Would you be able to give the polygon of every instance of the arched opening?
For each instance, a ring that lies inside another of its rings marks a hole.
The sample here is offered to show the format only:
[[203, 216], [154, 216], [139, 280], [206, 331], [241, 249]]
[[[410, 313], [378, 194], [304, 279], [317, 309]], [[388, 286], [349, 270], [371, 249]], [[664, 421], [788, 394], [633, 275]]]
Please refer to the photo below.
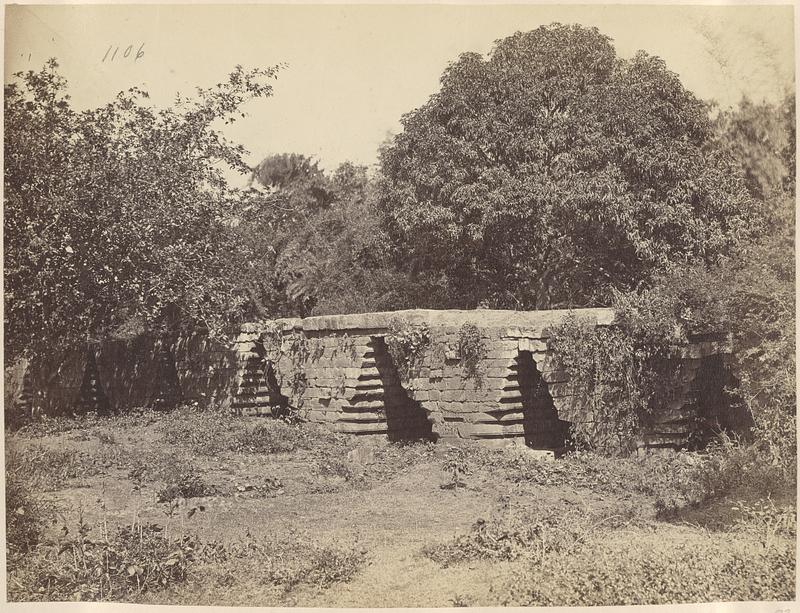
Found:
[[156, 362], [154, 388], [150, 405], [157, 410], [167, 410], [175, 407], [182, 401], [182, 393], [174, 356], [168, 344], [162, 341], [156, 350], [155, 360]]
[[559, 419], [553, 400], [530, 351], [520, 351], [516, 360], [516, 369], [522, 405], [524, 438], [527, 446], [538, 449], [560, 450], [566, 447], [569, 441], [569, 429], [570, 423]]
[[99, 371], [93, 350], [88, 352], [82, 382], [79, 391], [76, 412], [80, 414], [91, 412], [97, 412], [98, 414], [105, 415], [109, 413], [109, 402], [100, 380]]
[[432, 424], [427, 417], [427, 413], [419, 402], [415, 401], [403, 387], [396, 367], [382, 337], [372, 337], [372, 344], [375, 352], [373, 357], [383, 391], [383, 408], [387, 426], [387, 437], [392, 441], [435, 440], [435, 436], [432, 431]]
[[695, 435], [696, 439], [694, 446], [704, 446], [718, 434], [723, 431], [746, 436], [754, 424], [752, 416], [742, 400], [736, 397], [734, 390], [739, 387], [739, 382], [725, 363], [723, 356], [713, 355], [703, 359], [694, 379], [690, 392], [691, 402], [696, 408], [699, 427]]

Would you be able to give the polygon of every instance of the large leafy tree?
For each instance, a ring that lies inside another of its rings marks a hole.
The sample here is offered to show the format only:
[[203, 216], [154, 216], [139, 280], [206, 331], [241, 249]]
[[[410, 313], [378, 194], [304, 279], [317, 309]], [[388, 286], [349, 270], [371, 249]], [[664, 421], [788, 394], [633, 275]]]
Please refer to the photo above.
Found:
[[226, 81], [208, 89], [199, 89], [192, 99], [178, 99], [172, 108], [156, 109], [146, 104], [147, 93], [132, 88], [101, 108], [79, 111], [72, 109], [55, 61], [51, 61], [40, 71], [16, 75], [17, 81], [5, 87], [5, 204], [4, 227], [5, 348], [7, 360], [104, 337], [130, 321], [150, 329], [190, 318], [216, 332], [247, 301], [235, 269], [239, 268], [228, 222], [238, 198], [226, 185], [222, 169], [229, 167], [247, 173], [242, 147], [227, 142], [218, 130], [219, 123], [235, 121], [241, 114], [241, 105], [252, 96], [270, 96], [276, 69], [246, 71], [238, 66]]
[[475, 53], [462, 54], [442, 75], [441, 88], [427, 103], [403, 117], [404, 130], [382, 154], [383, 185], [381, 203], [396, 250], [396, 262], [422, 285], [440, 286], [440, 292], [429, 292], [429, 306], [539, 308], [607, 303], [609, 290], [634, 288], [671, 264], [715, 260], [757, 230], [756, 202], [750, 197], [733, 159], [712, 145], [713, 132], [706, 105], [685, 89], [659, 58], [640, 52], [631, 59], [618, 58], [609, 39], [594, 29], [556, 24], [500, 40], [486, 59]]

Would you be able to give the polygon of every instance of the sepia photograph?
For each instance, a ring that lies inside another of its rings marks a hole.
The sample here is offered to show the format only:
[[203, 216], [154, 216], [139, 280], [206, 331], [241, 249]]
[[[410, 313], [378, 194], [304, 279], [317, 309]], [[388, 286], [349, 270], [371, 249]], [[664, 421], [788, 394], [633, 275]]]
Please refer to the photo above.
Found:
[[239, 607], [356, 608], [567, 607], [662, 605], [655, 610], [796, 612], [797, 492], [795, 262], [796, 161], [795, 6], [791, 4], [6, 4], [4, 8], [3, 287], [5, 604], [83, 602]]

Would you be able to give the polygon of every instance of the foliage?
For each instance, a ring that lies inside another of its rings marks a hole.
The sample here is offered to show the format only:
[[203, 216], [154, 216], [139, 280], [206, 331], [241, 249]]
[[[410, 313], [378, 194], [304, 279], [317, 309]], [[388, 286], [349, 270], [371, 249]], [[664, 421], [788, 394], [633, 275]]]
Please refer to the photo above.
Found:
[[299, 404], [308, 385], [304, 367], [310, 356], [307, 339], [304, 333], [292, 332], [286, 341], [286, 347], [285, 352], [291, 363], [291, 373], [289, 376], [289, 388], [295, 402]]
[[291, 206], [291, 210], [320, 208], [325, 206], [330, 198], [328, 187], [328, 182], [323, 172], [318, 168], [318, 164], [305, 156], [298, 154], [277, 154], [264, 159], [253, 169], [251, 177], [251, 186], [253, 180], [257, 180], [260, 185], [273, 192], [281, 190], [280, 195], [286, 206]]
[[457, 537], [450, 542], [426, 547], [422, 552], [428, 557], [445, 567], [458, 563], [482, 559], [509, 561], [523, 557], [534, 562], [541, 562], [547, 556], [554, 553], [573, 554], [583, 542], [597, 533], [601, 526], [608, 528], [618, 527], [630, 519], [633, 508], [621, 515], [601, 513], [587, 514], [585, 510], [574, 508], [556, 508], [542, 504], [529, 509], [506, 511], [488, 520], [479, 519], [471, 528], [469, 533]]
[[289, 533], [283, 537], [268, 541], [249, 540], [243, 543], [218, 544], [208, 543], [205, 548], [204, 564], [198, 567], [198, 573], [202, 572], [203, 583], [213, 582], [227, 586], [234, 585], [244, 577], [256, 577], [259, 581], [277, 586], [288, 592], [301, 585], [309, 585], [325, 589], [336, 583], [348, 583], [362, 569], [366, 561], [366, 551], [356, 543], [343, 548], [336, 544], [326, 545], [290, 529]]
[[796, 471], [795, 304], [793, 241], [787, 226], [780, 226], [773, 237], [744, 251], [738, 260], [726, 260], [713, 268], [697, 267], [674, 270], [657, 279], [652, 289], [616, 297], [618, 308], [636, 315], [643, 310], [641, 305], [661, 305], [650, 310], [661, 322], [660, 326], [674, 326], [682, 339], [723, 330], [731, 334], [733, 354], [730, 359], [731, 369], [740, 383], [730, 401], [742, 404], [754, 421], [756, 435], [765, 449], [767, 461], [782, 467], [788, 474]]
[[173, 537], [168, 536], [166, 528], [157, 524], [139, 522], [119, 527], [110, 535], [102, 525], [99, 534], [91, 535], [98, 529], [85, 522], [81, 516], [74, 532], [65, 524], [58, 542], [43, 544], [26, 555], [13, 558], [9, 567], [11, 600], [41, 601], [88, 600], [102, 601], [139, 600], [146, 593], [168, 589], [189, 581], [207, 585], [215, 582], [228, 584], [242, 576], [254, 576], [289, 591], [302, 584], [326, 588], [335, 583], [350, 581], [365, 564], [366, 550], [356, 546], [345, 548], [312, 542], [292, 532], [281, 540], [258, 542], [249, 537], [244, 543], [204, 542], [182, 531]]
[[591, 543], [573, 555], [547, 557], [545, 561], [512, 578], [508, 586], [508, 597], [504, 604], [514, 606], [606, 606], [672, 604], [682, 603], [790, 600], [794, 598], [795, 572], [794, 539], [782, 539], [766, 549], [759, 541], [728, 532], [696, 534], [667, 538], [660, 529], [616, 534], [614, 539]]
[[422, 360], [430, 345], [431, 339], [430, 329], [426, 323], [418, 324], [406, 324], [396, 319], [391, 322], [389, 331], [385, 337], [385, 344], [402, 381], [407, 383], [416, 376]]
[[[92, 431], [100, 427], [104, 427], [109, 423], [107, 418], [101, 417], [94, 411], [83, 414], [64, 416], [66, 415], [49, 416], [44, 414], [35, 419], [18, 424], [15, 430], [18, 434], [33, 438], [63, 434], [77, 431], [81, 432]], [[133, 426], [151, 423], [157, 419], [158, 414], [150, 408], [137, 408], [115, 417], [115, 423], [126, 426]]]
[[234, 204], [237, 211], [236, 221], [231, 230], [246, 266], [243, 270], [242, 279], [249, 296], [249, 317], [263, 317], [307, 315], [312, 305], [310, 297], [304, 293], [300, 276], [295, 273], [293, 266], [293, 251], [302, 230], [328, 209], [334, 196], [329, 180], [313, 161], [301, 154], [281, 154], [267, 157], [251, 171], [251, 186], [255, 180], [260, 189], [253, 188], [239, 195], [241, 200]]
[[[286, 181], [270, 192], [269, 200], [253, 206], [240, 227], [244, 244], [253, 244], [255, 249], [250, 257], [256, 293], [260, 296], [260, 315], [279, 314], [288, 316], [376, 311], [412, 306], [409, 300], [410, 281], [391, 267], [388, 245], [377, 208], [374, 184], [365, 167], [345, 162], [329, 175], [322, 176], [313, 171], [314, 181], [325, 194], [323, 201], [316, 201], [304, 172], [290, 173]], [[284, 205], [273, 204], [278, 198]]]
[[490, 468], [493, 474], [515, 483], [527, 483], [545, 487], [570, 487], [583, 489], [614, 498], [635, 493], [652, 499], [652, 510], [662, 517], [670, 517], [736, 492], [758, 498], [781, 494], [795, 489], [795, 483], [786, 477], [779, 468], [764, 461], [763, 453], [757, 445], [738, 443], [724, 436], [719, 443], [711, 445], [704, 451], [636, 455], [625, 458], [611, 458], [592, 452], [573, 452], [556, 462], [541, 459], [513, 449], [503, 450], [472, 449], [467, 459], [474, 465]]
[[54, 512], [53, 506], [42, 498], [42, 475], [36, 471], [23, 455], [13, 452], [7, 453], [5, 465], [6, 548], [7, 557], [23, 554], [37, 545], [42, 535], [43, 527]]
[[214, 495], [217, 489], [208, 485], [193, 467], [188, 466], [186, 467], [177, 467], [164, 476], [165, 485], [159, 489], [156, 495], [158, 503], [169, 503], [182, 498], [184, 499]]
[[426, 104], [402, 117], [404, 130], [381, 155], [383, 179], [380, 202], [399, 268], [425, 286], [444, 285], [444, 290], [420, 297], [419, 307], [473, 308], [481, 303], [498, 308], [526, 309], [606, 303], [610, 288], [633, 289], [672, 263], [713, 262], [759, 231], [758, 203], [750, 197], [731, 157], [714, 146], [707, 106], [688, 92], [661, 59], [640, 52], [630, 59], [617, 58], [609, 39], [594, 29], [556, 24], [499, 40], [488, 57], [465, 52], [443, 73], [440, 89]]
[[454, 490], [467, 485], [462, 481], [462, 477], [471, 473], [469, 463], [467, 459], [467, 455], [462, 448], [450, 448], [447, 455], [442, 463], [442, 470], [450, 476], [450, 482], [447, 486], [443, 486]]
[[778, 507], [771, 498], [757, 500], [751, 504], [745, 501], [738, 501], [732, 510], [739, 512], [741, 516], [738, 520], [735, 527], [741, 532], [752, 535], [768, 549], [772, 549], [781, 538], [796, 539], [796, 509], [782, 506]]
[[157, 109], [146, 104], [148, 94], [133, 87], [102, 107], [78, 112], [72, 108], [54, 59], [40, 71], [15, 74], [16, 81], [5, 86], [4, 266], [6, 359], [44, 351], [57, 338], [61, 346], [78, 346], [91, 339], [107, 337], [131, 321], [152, 329], [191, 318], [218, 334], [240, 312], [246, 297], [237, 284], [239, 266], [228, 226], [232, 199], [239, 197], [227, 187], [222, 169], [226, 166], [244, 173], [243, 147], [227, 142], [215, 127], [219, 121], [234, 122], [247, 99], [272, 95], [272, 86], [264, 82], [275, 77], [278, 67], [246, 71], [238, 66], [226, 81], [208, 89], [198, 89], [194, 99], [179, 98], [172, 108]]
[[64, 488], [67, 481], [75, 478], [92, 476], [101, 472], [86, 452], [82, 452], [72, 449], [55, 449], [41, 445], [31, 445], [21, 449], [12, 448], [7, 455], [7, 459], [12, 466], [17, 466], [16, 470], [21, 470], [36, 482], [39, 491], [52, 491]]
[[477, 385], [481, 385], [483, 374], [481, 367], [481, 362], [486, 356], [487, 350], [479, 329], [474, 323], [466, 322], [459, 328], [457, 346], [457, 351], [463, 370], [463, 377], [467, 379], [473, 379]]
[[[583, 401], [581, 417], [571, 425], [573, 437], [578, 446], [611, 455], [624, 455], [635, 449], [651, 414], [657, 409], [657, 403], [666, 403], [675, 387], [674, 368], [669, 361], [669, 330], [650, 313], [643, 316], [628, 311], [621, 316], [623, 324], [619, 326], [596, 326], [593, 321], [581, 319], [571, 313], [552, 330], [549, 342], [557, 367], [565, 370], [574, 389], [581, 391]], [[652, 320], [658, 322], [655, 331], [648, 325]]]
[[795, 95], [791, 92], [780, 105], [755, 104], [744, 98], [737, 109], [722, 113], [717, 121], [718, 140], [731, 151], [738, 164], [743, 168], [750, 191], [767, 204], [766, 220], [771, 229], [760, 241], [715, 268], [705, 269], [688, 276], [678, 271], [660, 283], [660, 291], [670, 293], [670, 285], [683, 286], [682, 301], [689, 292], [695, 295], [692, 313], [695, 322], [712, 322], [733, 333], [734, 369], [740, 382], [739, 397], [754, 417], [756, 434], [768, 453], [768, 460], [783, 468], [784, 472], [796, 474], [795, 289], [794, 243], [796, 195], [795, 191], [796, 147]]
[[103, 534], [91, 536], [92, 528], [81, 516], [73, 534], [66, 524], [62, 528], [62, 536], [57, 543], [40, 547], [28, 557], [18, 561], [10, 572], [14, 580], [9, 595], [11, 600], [62, 601], [74, 600], [85, 601], [116, 601], [134, 599], [146, 592], [166, 589], [186, 580], [188, 569], [198, 544], [194, 538], [185, 535], [173, 540], [164, 537], [162, 527], [156, 524], [141, 524], [119, 527], [113, 535]]
[[794, 180], [794, 144], [795, 136], [794, 105], [794, 94], [789, 94], [779, 107], [766, 102], [756, 103], [744, 97], [736, 109], [729, 109], [720, 113], [715, 120], [714, 125], [717, 141], [731, 153], [743, 170], [747, 188], [756, 199], [767, 200], [781, 196]]

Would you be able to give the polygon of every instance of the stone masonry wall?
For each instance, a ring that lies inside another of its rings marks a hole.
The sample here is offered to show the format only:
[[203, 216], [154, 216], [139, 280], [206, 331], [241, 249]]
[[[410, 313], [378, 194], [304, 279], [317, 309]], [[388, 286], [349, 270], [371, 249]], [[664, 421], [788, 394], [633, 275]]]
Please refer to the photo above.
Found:
[[220, 405], [226, 408], [233, 398], [240, 375], [236, 351], [225, 343], [210, 340], [203, 332], [179, 335], [167, 343], [144, 335], [128, 340], [109, 341], [79, 350], [65, 351], [54, 350], [52, 354], [31, 363], [24, 361], [5, 367], [6, 394], [4, 408], [7, 420], [17, 414], [37, 414], [58, 415], [74, 413], [116, 411], [150, 406], [167, 408], [179, 402], [196, 403], [201, 406]]
[[[248, 324], [237, 340], [240, 368], [239, 386], [233, 406], [243, 413], [256, 414], [268, 412], [281, 400], [311, 422], [328, 424], [336, 431], [360, 435], [385, 435], [392, 439], [476, 439], [499, 444], [517, 443], [547, 450], [564, 446], [570, 424], [587, 418], [585, 397], [571, 385], [566, 373], [557, 369], [546, 345], [550, 329], [562, 321], [569, 311], [516, 312], [483, 310], [469, 311], [408, 311], [317, 317]], [[653, 428], [642, 444], [649, 446], [679, 446], [686, 443], [696, 426], [698, 390], [703, 387], [697, 375], [705, 361], [726, 351], [716, 342], [687, 347], [681, 362], [682, 380], [668, 411], [656, 417]], [[385, 343], [393, 326], [426, 327], [430, 340], [407, 381], [402, 382]], [[459, 331], [467, 322], [477, 328], [485, 353], [478, 365], [479, 377], [469, 376], [457, 353]], [[613, 324], [614, 315], [611, 309], [581, 309], [575, 313], [602, 326]], [[265, 380], [265, 372], [272, 371], [272, 384]]]
[[[14, 365], [6, 369], [6, 415], [15, 411], [54, 414], [90, 411], [120, 411], [144, 406], [168, 407], [180, 402], [226, 407], [242, 415], [270, 414], [291, 408], [310, 421], [329, 425], [335, 431], [357, 435], [381, 435], [393, 439], [479, 439], [489, 444], [514, 442], [545, 450], [563, 447], [570, 424], [590, 419], [585, 398], [555, 366], [547, 346], [550, 329], [561, 322], [569, 311], [518, 312], [485, 310], [463, 311], [409, 310], [394, 312], [287, 319], [247, 324], [230, 344], [212, 341], [202, 333], [186, 334], [167, 342], [142, 336], [129, 341], [113, 341], [79, 351], [55, 353], [39, 363]], [[717, 341], [689, 344], [678, 359], [682, 376], [665, 410], [656, 416], [641, 444], [651, 447], [682, 447], [697, 433], [699, 421], [742, 427], [742, 419], [724, 405], [722, 388], [729, 384], [722, 366], [728, 349]], [[403, 381], [385, 342], [393, 327], [427, 330], [427, 346], [421, 351], [408, 380]], [[458, 354], [459, 333], [466, 323], [474, 329], [484, 350], [475, 372], [468, 372]], [[615, 316], [611, 309], [583, 309], [574, 312], [600, 326], [612, 325]]]

